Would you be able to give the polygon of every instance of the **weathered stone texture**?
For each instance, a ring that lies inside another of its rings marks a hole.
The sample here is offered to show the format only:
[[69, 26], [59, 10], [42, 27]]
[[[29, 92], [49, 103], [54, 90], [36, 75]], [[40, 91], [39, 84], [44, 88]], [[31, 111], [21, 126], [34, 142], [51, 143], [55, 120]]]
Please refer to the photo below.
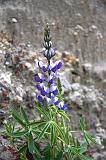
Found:
[[[81, 61], [89, 61], [101, 65], [105, 65], [106, 57], [105, 51], [106, 49], [106, 4], [104, 0], [0, 0], [0, 29], [6, 30], [23, 41], [30, 42], [37, 47], [41, 47], [41, 43], [43, 40], [43, 29], [46, 22], [50, 24], [52, 32], [54, 44], [60, 50], [67, 50], [75, 54], [80, 54]], [[14, 22], [13, 18], [16, 19]]]

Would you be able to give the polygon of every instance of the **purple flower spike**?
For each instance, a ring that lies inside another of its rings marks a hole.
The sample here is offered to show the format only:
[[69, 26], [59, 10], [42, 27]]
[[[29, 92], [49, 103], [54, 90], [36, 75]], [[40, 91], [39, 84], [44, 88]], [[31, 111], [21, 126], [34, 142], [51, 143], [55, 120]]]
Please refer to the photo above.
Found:
[[38, 65], [41, 70], [45, 72], [47, 72], [48, 68], [48, 64], [46, 64], [44, 65], [41, 61], [37, 63], [39, 64]]
[[46, 98], [49, 105], [52, 105], [53, 104], [53, 100], [47, 97], [48, 98]]
[[38, 73], [38, 74], [34, 76], [34, 78], [36, 82], [40, 82], [40, 83], [44, 81], [45, 78], [44, 75], [43, 75], [40, 73]]
[[43, 90], [41, 89], [46, 85], [43, 83], [41, 84], [36, 84], [36, 88], [39, 90]]
[[51, 68], [50, 66], [52, 72], [54, 72], [54, 73], [59, 69], [62, 67], [62, 62], [61, 61], [57, 61], [53, 64], [51, 64]]
[[46, 96], [44, 95], [48, 94], [48, 88], [44, 86], [45, 87], [41, 88], [40, 93], [41, 91], [41, 95]]
[[54, 80], [54, 76], [50, 75], [47, 80], [51, 86], [52, 83], [53, 85]]
[[60, 69], [62, 66], [62, 62], [61, 61], [57, 61], [57, 69]]
[[55, 97], [54, 100], [54, 104], [57, 105], [59, 104], [59, 101], [57, 97]]
[[59, 94], [58, 93], [58, 91], [57, 87], [52, 85], [50, 88], [50, 92], [51, 92], [55, 95]]
[[37, 97], [39, 102], [44, 103], [44, 98], [40, 95]]
[[48, 98], [46, 98], [48, 102], [49, 105], [54, 105], [52, 104], [57, 105], [58, 105], [59, 102], [57, 97], [52, 96], [51, 98], [46, 97]]
[[58, 105], [59, 109], [63, 110], [67, 110], [68, 109], [68, 105], [66, 104], [63, 103], [65, 102], [60, 102]]
[[57, 49], [55, 48], [56, 49], [51, 48], [50, 53], [51, 51], [51, 55], [52, 57], [55, 56], [56, 52]]
[[56, 49], [51, 48], [48, 53], [48, 50], [44, 50], [43, 52], [44, 56], [48, 59], [51, 59], [54, 55], [55, 57], [56, 52]]

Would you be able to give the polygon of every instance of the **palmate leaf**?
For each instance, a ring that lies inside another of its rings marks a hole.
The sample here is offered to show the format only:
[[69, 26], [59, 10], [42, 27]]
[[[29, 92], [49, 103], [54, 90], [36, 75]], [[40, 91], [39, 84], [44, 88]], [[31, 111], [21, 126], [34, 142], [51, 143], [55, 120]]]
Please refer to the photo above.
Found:
[[33, 154], [33, 159], [36, 160], [41, 160], [41, 155], [39, 150], [36, 145], [34, 141], [33, 136], [31, 132], [29, 132], [28, 135], [28, 146], [29, 152]]
[[21, 107], [21, 112], [24, 119], [27, 124], [29, 124], [29, 122], [26, 112], [25, 114], [25, 109], [24, 111], [23, 107]]
[[25, 131], [17, 131], [12, 133], [8, 133], [8, 135], [15, 138], [19, 138], [26, 135], [28, 132], [28, 130], [23, 130]]
[[85, 119], [83, 115], [80, 119], [80, 127], [82, 131], [86, 130], [85, 121]]
[[56, 122], [52, 121], [51, 120], [51, 124], [56, 128], [56, 134], [58, 131], [58, 136], [60, 136], [63, 141], [66, 141], [66, 137], [64, 131]]
[[80, 152], [81, 154], [87, 151], [88, 146], [89, 145], [85, 142], [81, 144], [80, 147]]
[[68, 127], [66, 130], [66, 140], [67, 144], [71, 144], [70, 143], [72, 140], [72, 135], [71, 137]]
[[18, 151], [19, 154], [24, 153], [28, 152], [27, 151], [27, 149], [28, 147], [26, 143], [25, 145], [19, 148]]
[[72, 154], [77, 157], [81, 160], [93, 160], [93, 159], [80, 153], [80, 147], [71, 147], [70, 149]]
[[37, 148], [33, 138], [33, 136], [31, 132], [29, 132], [28, 135], [28, 146], [29, 152], [31, 152], [32, 153], [34, 157], [33, 156], [34, 160], [41, 160], [41, 155], [39, 149]]
[[95, 144], [98, 144], [95, 138], [88, 133], [87, 131], [84, 131], [84, 135], [85, 139], [89, 145], [90, 141], [91, 142]]
[[22, 116], [21, 118], [21, 114], [20, 116], [17, 111], [14, 109], [12, 109], [11, 113], [12, 111], [12, 115], [17, 122], [24, 127], [26, 127], [26, 123], [24, 122]]
[[31, 132], [29, 132], [28, 135], [28, 146], [29, 152], [33, 153], [34, 149], [34, 142], [33, 137]]
[[39, 145], [34, 142], [34, 153], [35, 157], [34, 155], [35, 159], [36, 160], [41, 160], [42, 158], [40, 151], [40, 147], [38, 146]]
[[41, 105], [38, 101], [36, 108], [38, 112], [40, 115], [40, 116], [43, 115], [45, 117], [43, 118], [49, 119], [49, 115], [47, 111], [46, 112], [45, 108], [42, 108], [45, 106], [41, 106]]
[[62, 94], [62, 87], [61, 82], [59, 77], [58, 80], [58, 86], [59, 94]]
[[55, 126], [52, 125], [50, 131], [51, 135], [50, 133], [50, 143], [51, 147], [55, 144], [56, 138], [57, 135], [58, 137], [58, 132], [57, 134]]
[[43, 160], [52, 160], [51, 152], [51, 148], [49, 143], [43, 150], [44, 156]]
[[39, 135], [37, 139], [39, 142], [40, 138], [41, 140], [42, 138], [46, 132], [49, 127], [50, 127], [51, 123], [49, 122], [47, 122], [44, 127], [40, 134]]
[[60, 110], [57, 112], [65, 119], [69, 120], [70, 121], [69, 117], [68, 116], [65, 112], [66, 111]]
[[34, 122], [34, 123], [29, 125], [32, 130], [34, 130], [38, 129], [42, 127], [44, 127], [44, 125], [48, 122], [43, 121], [45, 122], [39, 121], [41, 122]]
[[93, 158], [83, 155], [81, 155], [79, 156], [80, 160], [93, 160]]
[[63, 158], [63, 151], [60, 151], [57, 155], [55, 159], [56, 160], [62, 160]]

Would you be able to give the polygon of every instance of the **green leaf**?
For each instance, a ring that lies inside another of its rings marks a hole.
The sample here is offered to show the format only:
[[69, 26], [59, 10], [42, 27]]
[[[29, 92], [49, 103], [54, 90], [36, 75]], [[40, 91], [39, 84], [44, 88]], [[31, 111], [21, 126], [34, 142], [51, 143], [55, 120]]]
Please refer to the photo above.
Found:
[[28, 130], [23, 130], [25, 131], [17, 131], [12, 133], [8, 133], [9, 136], [14, 137], [18, 137], [16, 138], [20, 137], [19, 138], [27, 134], [28, 132]]
[[27, 147], [29, 146], [25, 145], [21, 147], [18, 149], [18, 152], [19, 154], [24, 152], [25, 154], [27, 150]]
[[43, 150], [44, 156], [44, 160], [51, 160], [51, 148], [49, 142], [46, 147], [45, 145], [45, 148]]
[[26, 123], [24, 122], [22, 117], [20, 116], [16, 110], [12, 109], [12, 115], [16, 121], [24, 127], [26, 127]]
[[93, 160], [93, 159], [80, 153], [80, 148], [78, 147], [71, 147], [71, 154], [72, 152], [75, 156], [80, 158], [80, 160]]
[[37, 122], [39, 123], [36, 122], [30, 126], [32, 130], [35, 130], [44, 126], [47, 122]]
[[60, 94], [62, 94], [62, 87], [61, 82], [59, 77], [58, 80], [58, 89]]
[[87, 135], [87, 133], [88, 132], [84, 131], [84, 137], [88, 145], [90, 144], [90, 140]]
[[57, 155], [55, 159], [56, 160], [62, 160], [63, 158], [63, 151], [60, 151]]
[[29, 153], [30, 151], [33, 155], [34, 147], [34, 143], [33, 136], [31, 132], [29, 132], [28, 135], [28, 145]]
[[29, 124], [29, 121], [24, 109], [21, 107], [21, 109], [22, 115], [26, 123]]
[[47, 115], [49, 115], [47, 111], [46, 112], [45, 108], [42, 107], [40, 103], [37, 103], [37, 107], [36, 108], [38, 112], [40, 115], [40, 116], [43, 115], [45, 119], [46, 118], [47, 119], [48, 118], [49, 120], [49, 116]]
[[33, 156], [34, 160], [41, 160], [42, 158], [40, 151], [41, 153], [40, 148], [39, 144], [38, 144], [34, 142], [34, 147]]
[[37, 139], [40, 140], [44, 135], [47, 130], [50, 126], [50, 122], [48, 122], [44, 127], [40, 134], [39, 135]]
[[85, 123], [85, 119], [83, 115], [80, 120], [80, 126], [82, 131], [86, 129]]
[[93, 160], [93, 158], [83, 155], [81, 155], [79, 156], [80, 160]]
[[51, 148], [54, 144], [56, 139], [56, 133], [57, 135], [56, 130], [55, 128], [52, 124], [51, 128], [50, 132], [51, 131], [50, 138], [50, 142]]
[[98, 144], [95, 138], [88, 133], [86, 131], [85, 133], [87, 137], [92, 143], [97, 144]]
[[66, 113], [64, 112], [66, 111], [60, 110], [58, 111], [61, 116], [68, 120], [70, 120]]
[[67, 141], [66, 140], [65, 134], [63, 129], [58, 125], [57, 124], [56, 122], [52, 121], [51, 124], [55, 126], [56, 130], [57, 130], [56, 133], [58, 132], [60, 136], [63, 141]]
[[80, 152], [81, 154], [87, 151], [88, 146], [89, 145], [85, 142], [81, 144], [80, 147]]

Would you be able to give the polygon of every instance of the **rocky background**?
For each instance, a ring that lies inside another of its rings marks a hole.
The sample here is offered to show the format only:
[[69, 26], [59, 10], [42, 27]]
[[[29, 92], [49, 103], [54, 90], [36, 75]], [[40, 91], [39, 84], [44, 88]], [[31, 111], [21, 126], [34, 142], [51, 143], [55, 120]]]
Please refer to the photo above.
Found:
[[[37, 117], [33, 114], [33, 103], [36, 96], [35, 84], [33, 82], [33, 75], [38, 72], [36, 67], [37, 61], [43, 59], [41, 55], [43, 38], [43, 31], [45, 23], [48, 22], [50, 25], [53, 43], [54, 47], [58, 48], [56, 59], [62, 59], [64, 63], [63, 69], [60, 73], [65, 94], [65, 99], [70, 104], [69, 113], [71, 120], [71, 125], [76, 129], [80, 128], [78, 122], [82, 112], [86, 117], [88, 130], [96, 136], [101, 145], [93, 148], [89, 153], [95, 160], [106, 160], [106, 56], [105, 52], [106, 48], [106, 0], [51, 0], [53, 1], [48, 0], [0, 0], [0, 75], [0, 124], [1, 132], [3, 129], [2, 125], [4, 120], [9, 120], [9, 113], [8, 111], [10, 107], [15, 107], [19, 110], [20, 105], [24, 104], [29, 112], [30, 118]], [[7, 142], [5, 138], [1, 136], [0, 139], [0, 160], [17, 159], [13, 155], [14, 152], [5, 148], [7, 146]]]

